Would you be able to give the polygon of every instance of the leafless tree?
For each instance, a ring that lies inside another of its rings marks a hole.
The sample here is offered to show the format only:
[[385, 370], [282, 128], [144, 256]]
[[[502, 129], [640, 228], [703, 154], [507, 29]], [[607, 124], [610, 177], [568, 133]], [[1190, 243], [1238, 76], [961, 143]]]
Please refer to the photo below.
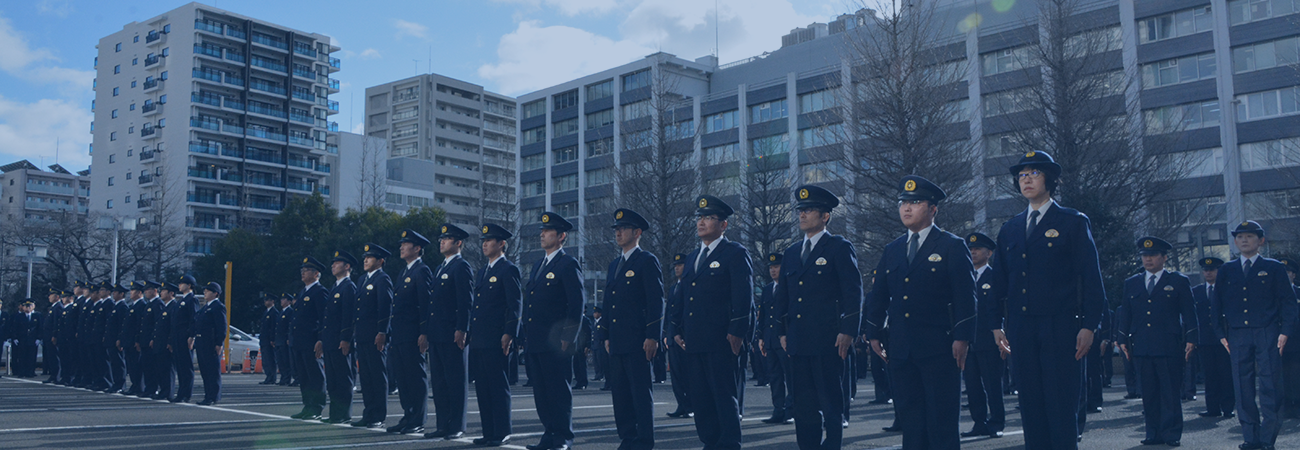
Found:
[[355, 206], [358, 211], [364, 211], [372, 207], [383, 207], [387, 194], [386, 145], [380, 140], [368, 137], [362, 137], [360, 163], [356, 170], [357, 184], [357, 202]]
[[151, 174], [153, 187], [145, 190], [137, 202], [147, 202], [148, 207], [139, 218], [124, 217], [120, 220], [136, 220], [138, 224], [135, 231], [122, 232], [120, 239], [123, 251], [119, 251], [119, 269], [126, 267], [132, 269], [137, 277], [160, 281], [168, 273], [189, 266], [190, 261], [186, 256], [186, 246], [189, 236], [184, 229], [184, 218], [179, 215], [185, 210], [186, 196], [184, 178], [173, 176], [166, 168], [167, 152], [157, 151], [157, 169]]
[[[736, 223], [746, 248], [750, 250], [756, 267], [765, 267], [767, 254], [782, 252], [797, 236], [792, 198], [792, 190], [798, 182], [797, 175], [791, 172], [786, 158], [752, 158], [743, 168], [744, 173], [740, 184], [743, 189], [741, 195], [745, 208], [744, 219]], [[761, 155], [773, 154], [772, 149], [754, 148], [753, 153]], [[755, 275], [764, 280], [768, 277], [767, 271], [756, 271]], [[755, 142], [754, 146], [769, 145]]]

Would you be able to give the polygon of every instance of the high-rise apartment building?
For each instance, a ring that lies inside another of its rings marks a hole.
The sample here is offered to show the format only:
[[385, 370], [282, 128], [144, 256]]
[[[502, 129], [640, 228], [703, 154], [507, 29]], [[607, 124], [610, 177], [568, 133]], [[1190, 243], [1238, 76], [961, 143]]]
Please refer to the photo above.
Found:
[[48, 171], [43, 170], [26, 160], [0, 166], [0, 209], [3, 213], [4, 220], [14, 223], [21, 221], [54, 222], [66, 215], [86, 216], [89, 209], [91, 179], [88, 171], [73, 173], [56, 164], [50, 166]]

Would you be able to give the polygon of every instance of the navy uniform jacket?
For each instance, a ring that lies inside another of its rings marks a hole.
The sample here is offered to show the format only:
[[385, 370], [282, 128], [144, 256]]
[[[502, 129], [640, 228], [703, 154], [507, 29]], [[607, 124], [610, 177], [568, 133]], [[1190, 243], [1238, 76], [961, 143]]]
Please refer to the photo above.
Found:
[[62, 317], [62, 312], [63, 308], [61, 302], [55, 302], [49, 306], [43, 315], [41, 333], [42, 339], [46, 342], [50, 342], [52, 338], [57, 337], [58, 322]]
[[987, 351], [998, 352], [999, 350], [994, 340], [992, 331], [999, 328], [995, 323], [995, 318], [1001, 316], [990, 310], [997, 307], [998, 303], [993, 297], [994, 292], [993, 283], [998, 282], [999, 277], [994, 274], [995, 269], [989, 265], [975, 282], [977, 305], [976, 331], [970, 346], [970, 351]]
[[90, 332], [91, 342], [97, 344], [107, 345], [109, 343], [105, 341], [107, 328], [115, 305], [110, 296], [93, 307], [94, 313], [92, 327]]
[[278, 308], [273, 306], [265, 311], [264, 315], [261, 322], [259, 332], [259, 342], [265, 346], [269, 347], [271, 345], [265, 345], [273, 343], [276, 335], [276, 326], [280, 317], [280, 313]]
[[887, 318], [890, 331], [890, 346], [887, 351], [890, 358], [907, 359], [951, 355], [954, 341], [972, 341], [976, 330], [974, 276], [969, 252], [964, 240], [933, 225], [911, 263], [907, 261], [908, 234], [903, 235], [886, 246], [877, 270], [871, 303], [868, 307], [869, 339], [877, 339]]
[[154, 340], [154, 349], [159, 350], [163, 349], [171, 342], [155, 340], [158, 334], [158, 327], [169, 327], [168, 332], [163, 336], [170, 336], [171, 318], [163, 316], [163, 305], [160, 299], [153, 299], [149, 300], [141, 299], [139, 303], [144, 306], [145, 312], [140, 321], [141, 334], [137, 335], [137, 342], [141, 345], [142, 349], [148, 347], [150, 340]]
[[32, 312], [29, 320], [25, 314], [19, 313], [12, 316], [10, 320], [11, 338], [16, 340], [21, 344], [34, 344], [40, 337], [40, 329], [42, 314], [39, 312]]
[[853, 245], [841, 236], [823, 233], [809, 253], [807, 264], [802, 261], [802, 239], [787, 248], [783, 256], [780, 277], [775, 289], [774, 315], [784, 319], [776, 321], [778, 336], [787, 336], [787, 352], [793, 356], [837, 356], [836, 340], [838, 333], [856, 337], [859, 333], [863, 299], [862, 282]]
[[321, 320], [327, 303], [328, 293], [320, 283], [316, 282], [300, 291], [299, 298], [290, 331], [291, 346], [297, 350], [310, 350], [314, 349], [315, 344], [321, 336]]
[[502, 257], [490, 268], [485, 266], [474, 289], [474, 301], [468, 333], [468, 347], [489, 349], [500, 348], [502, 335], [517, 336], [521, 306], [521, 275], [518, 267]]
[[280, 313], [279, 321], [276, 328], [275, 343], [277, 347], [286, 348], [290, 345], [291, 340], [290, 336], [290, 332], [295, 311], [292, 305], [282, 309]]
[[356, 297], [356, 286], [349, 276], [335, 285], [331, 290], [321, 320], [321, 329], [319, 337], [324, 349], [336, 349], [341, 341], [352, 342], [355, 309], [354, 305]]
[[779, 337], [780, 335], [776, 324], [783, 319], [775, 314], [775, 303], [777, 300], [775, 294], [775, 282], [770, 282], [761, 288], [760, 299], [757, 306], [758, 322], [756, 326], [758, 330], [757, 337], [765, 342], [766, 349], [771, 347], [780, 345]]
[[[1218, 339], [1217, 333], [1212, 330], [1214, 321], [1211, 318], [1211, 301], [1207, 296], [1208, 288], [1208, 284], [1203, 283], [1192, 288], [1192, 293], [1196, 309], [1199, 329], [1197, 346], [1216, 345], [1221, 345]], [[1215, 288], [1218, 289], [1217, 283]]]
[[[139, 299], [129, 306], [128, 314], [124, 321], [119, 339], [123, 347], [132, 347], [140, 341], [141, 335], [152, 335], [153, 329], [146, 330], [142, 328], [142, 322], [147, 310], [147, 304], [143, 299]], [[148, 338], [144, 341], [147, 345]]]
[[[76, 326], [77, 325], [81, 310], [78, 304], [74, 301], [64, 307], [61, 313], [62, 317], [58, 322], [58, 335], [59, 343], [63, 345], [71, 345], [75, 343], [77, 331]], [[0, 340], [2, 340], [3, 332], [3, 324], [0, 324]]]
[[750, 333], [753, 304], [753, 284], [751, 259], [746, 249], [741, 244], [720, 237], [721, 241], [699, 265], [699, 271], [695, 269], [696, 261], [702, 248], [697, 248], [685, 259], [686, 265], [679, 288], [674, 293], [673, 305], [675, 309], [669, 316], [670, 336], [683, 336], [686, 353], [732, 352], [726, 336], [731, 335], [743, 338]]
[[454, 342], [455, 331], [467, 331], [469, 324], [470, 310], [472, 306], [474, 286], [472, 270], [463, 257], [455, 256], [439, 272], [434, 274], [435, 278], [431, 286], [431, 302], [426, 313], [426, 320], [422, 328], [422, 334], [426, 335], [428, 342]]
[[355, 310], [353, 332], [355, 342], [359, 345], [373, 345], [376, 335], [380, 333], [389, 333], [389, 321], [392, 313], [393, 293], [391, 278], [381, 269], [363, 280], [364, 286], [359, 290]]
[[80, 307], [81, 311], [80, 317], [76, 327], [79, 342], [84, 345], [94, 345], [98, 344], [92, 338], [92, 331], [95, 319], [95, 302], [87, 298]]
[[224, 304], [219, 300], [214, 299], [200, 310], [195, 316], [195, 335], [196, 347], [203, 345], [212, 346], [223, 345], [227, 333], [226, 310]]
[[999, 278], [1000, 283], [994, 283], [994, 298], [1006, 304], [990, 309], [998, 314], [994, 319], [998, 328], [1002, 326], [1003, 310], [1007, 316], [1025, 317], [1046, 316], [1074, 316], [1079, 318], [1080, 329], [1099, 330], [1106, 298], [1101, 276], [1096, 246], [1092, 236], [1088, 217], [1076, 210], [1062, 207], [1053, 202], [1039, 219], [1032, 236], [1026, 236], [1027, 212], [1023, 211], [1005, 223], [998, 234], [998, 245], [991, 262]]
[[158, 305], [149, 307], [148, 310], [153, 310], [154, 320], [154, 325], [149, 334], [154, 342], [154, 349], [160, 351], [165, 349], [167, 345], [171, 344], [174, 351], [180, 351], [188, 349], [187, 345], [179, 346], [172, 337], [174, 329], [173, 323], [179, 313], [180, 303], [177, 298], [173, 298], [173, 300], [164, 304], [160, 300]]
[[1198, 324], [1189, 279], [1181, 273], [1166, 271], [1162, 274], [1152, 293], [1148, 294], [1145, 284], [1147, 275], [1145, 271], [1125, 279], [1124, 295], [1118, 316], [1117, 327], [1119, 342], [1128, 346], [1129, 354], [1133, 356], [1154, 357], [1182, 356], [1185, 351], [1185, 343], [1197, 343]]
[[644, 353], [644, 340], [649, 339], [659, 342], [662, 338], [664, 295], [661, 268], [656, 256], [637, 247], [620, 269], [618, 257], [609, 264], [598, 335], [600, 340], [608, 340], [610, 354]]
[[1215, 297], [1212, 301], [1211, 318], [1214, 331], [1219, 339], [1225, 339], [1229, 328], [1259, 328], [1275, 325], [1279, 326], [1279, 333], [1285, 334], [1295, 329], [1297, 322], [1297, 307], [1296, 294], [1280, 261], [1259, 256], [1253, 264], [1249, 274], [1243, 272], [1243, 261], [1239, 258], [1228, 262], [1219, 268], [1215, 291]]
[[[111, 310], [110, 316], [106, 325], [104, 338], [105, 344], [111, 347], [115, 347], [123, 332], [125, 322], [130, 313], [130, 307], [125, 299], [114, 304]], [[130, 346], [124, 342], [123, 347]]]
[[431, 302], [431, 288], [433, 281], [433, 273], [421, 259], [415, 261], [403, 274], [397, 282], [393, 298], [390, 321], [391, 335], [387, 338], [391, 342], [407, 342], [414, 343], [423, 332], [422, 327], [428, 315], [428, 306]]
[[523, 310], [523, 322], [527, 353], [560, 352], [562, 342], [568, 342], [568, 351], [575, 351], [583, 310], [585, 291], [580, 265], [577, 260], [560, 248], [552, 258], [549, 264], [545, 264], [545, 257], [541, 258], [534, 267], [531, 278], [526, 287], [527, 297], [526, 306]]
[[[202, 307], [201, 302], [203, 297], [197, 297], [192, 293], [172, 299], [176, 309], [170, 320], [172, 328], [170, 337], [175, 345], [183, 345], [198, 332], [196, 323], [198, 310]], [[161, 307], [161, 301], [155, 298], [156, 307]]]

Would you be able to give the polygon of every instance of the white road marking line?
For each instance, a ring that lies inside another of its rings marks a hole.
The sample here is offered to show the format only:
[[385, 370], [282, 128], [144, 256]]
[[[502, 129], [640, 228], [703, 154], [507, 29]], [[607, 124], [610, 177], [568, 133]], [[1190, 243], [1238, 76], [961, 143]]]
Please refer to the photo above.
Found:
[[[590, 409], [613, 408], [612, 404], [608, 405], [599, 405], [577, 406], [571, 408], [575, 410], [586, 409]], [[511, 412], [535, 412], [537, 409], [512, 409]], [[386, 417], [399, 417], [405, 415], [399, 413], [397, 414], [390, 414]], [[668, 404], [665, 402], [655, 402], [654, 405], [663, 405]], [[469, 411], [468, 414], [480, 414], [480, 411]], [[435, 412], [428, 412], [426, 416], [433, 416]]]
[[121, 424], [113, 425], [97, 425], [75, 426], [30, 428], [0, 429], [0, 433], [39, 432], [53, 431], [76, 430], [113, 429], [145, 427], [174, 426], [205, 425], [236, 424], [269, 422], [278, 420], [265, 419], [255, 420], [248, 420], [212, 421], [190, 422], [164, 423]]

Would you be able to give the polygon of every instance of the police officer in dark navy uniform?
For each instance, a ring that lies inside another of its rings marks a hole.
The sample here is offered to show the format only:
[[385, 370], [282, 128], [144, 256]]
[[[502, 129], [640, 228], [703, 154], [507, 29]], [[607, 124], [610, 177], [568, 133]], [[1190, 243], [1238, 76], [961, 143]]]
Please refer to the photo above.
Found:
[[[63, 291], [63, 305], [57, 331], [61, 366], [57, 384], [69, 387], [74, 381], [79, 372], [78, 345], [76, 339], [76, 324], [79, 311], [78, 299], [80, 295], [80, 281], [75, 281], [73, 292]], [[3, 325], [0, 325], [0, 337], [3, 333]], [[8, 317], [0, 317], [1, 320]]]
[[300, 275], [304, 288], [299, 294], [299, 300], [291, 327], [291, 346], [294, 360], [297, 364], [295, 370], [299, 377], [303, 409], [298, 413], [290, 416], [295, 419], [310, 420], [319, 420], [327, 401], [323, 364], [315, 349], [321, 333], [321, 322], [328, 299], [328, 293], [319, 281], [321, 276], [328, 269], [313, 257], [308, 256], [303, 258], [300, 270]]
[[461, 248], [469, 233], [448, 222], [440, 227], [439, 249], [444, 261], [434, 271], [431, 300], [420, 340], [421, 346], [427, 348], [429, 375], [435, 408], [436, 430], [425, 434], [425, 438], [457, 439], [463, 437], [466, 423], [468, 392], [467, 354], [465, 346], [474, 286], [473, 270], [461, 255]]
[[[666, 347], [667, 361], [672, 373], [672, 389], [676, 402], [676, 409], [666, 414], [669, 418], [690, 418], [694, 416], [693, 409], [688, 392], [689, 381], [684, 364], [685, 352], [681, 347], [669, 342], [671, 337], [665, 329], [663, 341]], [[676, 309], [671, 302], [678, 297], [676, 293], [681, 287], [681, 280], [684, 273], [686, 254], [678, 253], [673, 256], [674, 280], [673, 286], [666, 290], [667, 303], [665, 308], [666, 314]], [[664, 327], [668, 326], [667, 319]]]
[[262, 361], [262, 366], [266, 376], [264, 380], [257, 384], [264, 385], [271, 385], [276, 384], [277, 372], [277, 364], [275, 346], [276, 325], [280, 317], [279, 298], [275, 296], [263, 295], [265, 310], [259, 326], [259, 356]]
[[527, 446], [528, 450], [567, 449], [572, 446], [572, 393], [569, 381], [572, 375], [571, 357], [576, 347], [585, 296], [585, 290], [580, 264], [562, 248], [573, 225], [562, 217], [552, 212], [544, 212], [540, 217], [540, 246], [546, 255], [535, 264], [524, 290], [526, 294], [522, 323], [527, 341], [525, 349], [529, 363], [535, 366], [536, 380], [529, 379], [533, 386], [537, 412], [545, 429], [537, 444]]
[[113, 303], [109, 317], [106, 322], [103, 340], [107, 353], [113, 381], [112, 385], [104, 392], [110, 394], [122, 392], [126, 381], [126, 361], [124, 349], [121, 345], [120, 338], [124, 322], [130, 311], [130, 307], [125, 300], [126, 293], [130, 291], [129, 287], [124, 284], [114, 286], [112, 299]]
[[[1234, 243], [1240, 252], [1240, 257], [1220, 267], [1211, 309], [1211, 319], [1214, 330], [1229, 353], [1232, 361], [1234, 384], [1238, 401], [1238, 415], [1244, 441], [1240, 449], [1273, 449], [1280, 428], [1281, 396], [1280, 384], [1282, 356], [1288, 341], [1288, 334], [1294, 331], [1297, 324], [1297, 298], [1281, 262], [1260, 256], [1259, 251], [1265, 240], [1265, 231], [1256, 221], [1245, 221], [1232, 230]], [[1255, 399], [1258, 384], [1258, 407]]]
[[986, 318], [992, 315], [983, 308], [991, 308], [995, 302], [990, 297], [993, 292], [992, 284], [996, 279], [989, 262], [998, 244], [990, 237], [981, 233], [973, 233], [967, 236], [967, 242], [975, 272], [975, 289], [977, 301], [977, 329], [970, 347], [963, 373], [970, 409], [970, 414], [974, 424], [970, 431], [961, 433], [961, 437], [987, 436], [995, 438], [1002, 437], [1005, 424], [1005, 410], [1002, 385], [1005, 361], [994, 340], [992, 325]]
[[782, 318], [776, 315], [776, 289], [781, 273], [783, 257], [782, 253], [772, 253], [767, 256], [768, 273], [772, 281], [763, 287], [758, 305], [758, 322], [759, 348], [767, 365], [768, 383], [771, 393], [773, 411], [772, 416], [762, 421], [769, 424], [794, 424], [793, 396], [791, 392], [793, 378], [791, 374], [793, 362], [781, 344], [778, 323]]
[[5, 337], [13, 339], [14, 343], [12, 358], [14, 376], [22, 378], [31, 378], [36, 376], [35, 367], [36, 369], [37, 342], [40, 338], [40, 327], [42, 314], [34, 311], [35, 304], [31, 299], [27, 299], [21, 305], [18, 313], [10, 319], [10, 335]]
[[57, 344], [57, 333], [58, 323], [62, 316], [63, 305], [60, 301], [60, 291], [51, 287], [48, 292], [48, 303], [42, 318], [41, 330], [42, 342], [42, 359], [43, 375], [49, 376], [42, 384], [51, 384], [58, 381], [60, 365], [60, 350]]
[[[886, 362], [894, 383], [892, 387], [898, 422], [902, 427], [904, 446], [933, 449], [955, 449], [960, 446], [959, 429], [961, 372], [965, 367], [969, 345], [976, 331], [974, 277], [970, 254], [963, 239], [934, 226], [938, 205], [947, 196], [940, 187], [919, 176], [907, 176], [900, 181], [899, 216], [908, 233], [887, 245], [877, 268], [867, 318], [872, 347]], [[889, 348], [882, 346], [876, 334], [887, 319], [889, 326]]]
[[1206, 410], [1198, 414], [1202, 417], [1216, 417], [1233, 418], [1235, 405], [1231, 360], [1227, 351], [1218, 341], [1217, 335], [1211, 328], [1211, 300], [1216, 292], [1218, 270], [1225, 262], [1218, 258], [1210, 257], [1199, 260], [1205, 283], [1191, 288], [1197, 311], [1199, 329], [1197, 346], [1195, 353], [1199, 359], [1201, 371], [1204, 377]]
[[402, 419], [395, 425], [386, 429], [391, 433], [411, 434], [423, 432], [427, 408], [426, 398], [428, 386], [425, 365], [424, 346], [420, 345], [422, 329], [428, 314], [434, 277], [432, 272], [422, 261], [423, 249], [430, 244], [429, 240], [413, 230], [408, 229], [401, 232], [399, 254], [406, 267], [396, 281], [390, 319], [390, 331], [386, 338], [389, 345], [389, 355], [403, 413]]
[[110, 389], [114, 382], [109, 355], [108, 344], [104, 341], [105, 331], [115, 303], [111, 297], [111, 293], [116, 287], [109, 282], [104, 280], [98, 288], [98, 299], [93, 308], [87, 339], [93, 349], [95, 376], [95, 384], [91, 386], [91, 390], [100, 392]]
[[996, 340], [1000, 347], [1012, 350], [1011, 367], [1018, 392], [1027, 448], [1076, 449], [1080, 439], [1078, 418], [1083, 378], [1083, 358], [1092, 348], [1095, 333], [1100, 329], [1106, 300], [1095, 243], [1092, 238], [1089, 218], [1076, 210], [1057, 205], [1051, 198], [1062, 169], [1046, 152], [1032, 151], [1025, 154], [1009, 171], [1018, 190], [1029, 202], [1027, 209], [1004, 223], [996, 240], [999, 246], [991, 261], [996, 275], [993, 315]]
[[[141, 281], [132, 282], [132, 289], [126, 302], [127, 314], [124, 318], [118, 338], [117, 345], [123, 349], [126, 365], [126, 371], [131, 383], [131, 389], [123, 391], [124, 395], [133, 396], [137, 395], [143, 390], [142, 377], [142, 351], [138, 343], [140, 334], [145, 332], [141, 326], [141, 321], [147, 310], [147, 304], [143, 299], [143, 290], [135, 289]], [[151, 363], [152, 357], [144, 360]], [[148, 330], [150, 333], [154, 330]]]
[[481, 232], [483, 253], [488, 262], [479, 272], [478, 279], [474, 286], [474, 304], [468, 330], [469, 368], [473, 376], [484, 436], [473, 440], [475, 445], [500, 446], [509, 442], [512, 431], [511, 410], [512, 406], [511, 391], [507, 378], [507, 367], [515, 336], [517, 336], [522, 304], [521, 274], [518, 268], [504, 256], [509, 241], [514, 235], [499, 225], [489, 223], [483, 226]]
[[801, 449], [839, 449], [842, 445], [843, 425], [846, 419], [844, 382], [846, 358], [852, 350], [852, 342], [859, 335], [863, 295], [855, 248], [848, 240], [826, 231], [833, 209], [840, 204], [837, 196], [818, 186], [806, 185], [797, 188], [797, 221], [804, 238], [787, 248], [781, 260], [780, 277], [776, 280], [772, 314], [776, 319], [776, 333], [781, 347], [789, 353], [792, 363], [790, 383], [794, 392], [793, 404], [797, 441]]
[[293, 307], [296, 300], [295, 294], [285, 292], [281, 297], [280, 317], [277, 323], [275, 341], [280, 377], [278, 385], [283, 386], [298, 387], [298, 383], [294, 369], [296, 365], [293, 356], [290, 337], [293, 318], [295, 311]]
[[[1300, 344], [1287, 347], [1283, 354], [1283, 380], [1282, 385], [1285, 391], [1283, 408], [1286, 412], [1286, 418], [1292, 418], [1300, 416]], [[1300, 267], [1295, 259], [1287, 258], [1277, 258], [1285, 267], [1290, 281], [1294, 289], [1300, 289], [1295, 286], [1297, 271]]]
[[[195, 348], [198, 312], [202, 306], [193, 289], [198, 286], [196, 280], [191, 275], [184, 275], [173, 289], [178, 295], [173, 299], [175, 311], [171, 313], [170, 323], [171, 329], [170, 334], [171, 344], [172, 366], [176, 374], [177, 387], [174, 403], [190, 401], [194, 383], [194, 365], [190, 350]], [[161, 309], [162, 301], [157, 301], [155, 308]], [[168, 287], [172, 287], [169, 282]]]
[[1133, 359], [1143, 380], [1142, 395], [1146, 434], [1143, 445], [1159, 445], [1180, 446], [1183, 425], [1180, 395], [1182, 388], [1184, 362], [1189, 358], [1197, 340], [1198, 325], [1190, 282], [1182, 273], [1164, 270], [1172, 245], [1157, 237], [1143, 237], [1137, 241], [1144, 271], [1128, 278], [1124, 285], [1124, 296], [1117, 312], [1117, 334], [1124, 357]]
[[689, 395], [694, 409], [697, 434], [706, 449], [737, 449], [741, 447], [738, 374], [740, 353], [751, 330], [751, 317], [753, 313], [753, 287], [751, 259], [743, 245], [724, 238], [729, 216], [735, 211], [718, 197], [703, 195], [696, 199], [697, 235], [701, 240], [701, 246], [689, 254], [680, 287], [674, 293], [667, 332], [685, 352], [684, 364], [689, 378]]
[[[153, 318], [151, 328], [147, 331], [148, 337], [142, 337], [142, 347], [152, 356], [145, 376], [153, 381], [154, 392], [150, 393], [155, 399], [166, 400], [177, 403], [188, 401], [192, 386], [192, 372], [189, 373], [189, 384], [183, 394], [180, 390], [173, 390], [173, 386], [177, 384], [177, 371], [174, 365], [176, 358], [173, 353], [181, 351], [186, 353], [185, 361], [191, 361], [188, 355], [191, 348], [188, 337], [181, 339], [172, 338], [176, 331], [175, 322], [181, 319], [181, 300], [174, 298], [178, 288], [174, 283], [164, 283], [157, 285], [162, 295], [157, 298], [158, 304], [153, 307], [153, 300], [149, 301], [150, 306], [145, 309], [146, 317], [158, 311], [157, 315]], [[192, 325], [193, 313], [191, 308], [188, 319]]]
[[222, 383], [220, 369], [221, 360], [220, 358], [228, 330], [227, 316], [225, 306], [218, 298], [223, 292], [221, 284], [210, 282], [203, 287], [203, 306], [195, 315], [194, 349], [204, 386], [204, 398], [195, 404], [203, 406], [214, 405], [220, 401], [222, 392]]
[[608, 265], [602, 311], [609, 311], [597, 333], [600, 346], [608, 349], [610, 362], [606, 377], [611, 388], [616, 428], [624, 449], [650, 449], [654, 447], [652, 378], [652, 362], [658, 353], [662, 332], [663, 306], [663, 287], [659, 262], [656, 256], [639, 248], [640, 237], [650, 228], [648, 221], [631, 209], [621, 208], [614, 211], [614, 241], [619, 247], [620, 255]]
[[351, 421], [351, 407], [355, 382], [353, 373], [354, 357], [352, 350], [352, 337], [355, 309], [354, 305], [357, 293], [356, 286], [351, 277], [352, 268], [359, 265], [354, 256], [344, 251], [335, 251], [331, 264], [331, 273], [336, 279], [335, 285], [329, 292], [321, 319], [320, 340], [316, 343], [315, 352], [317, 357], [323, 358], [329, 399], [330, 413], [328, 418], [321, 419], [323, 423], [340, 424]]
[[387, 416], [387, 400], [389, 380], [387, 376], [387, 336], [389, 332], [389, 322], [392, 311], [393, 291], [391, 279], [383, 269], [384, 262], [391, 255], [389, 251], [375, 244], [366, 244], [363, 248], [363, 268], [365, 275], [358, 291], [353, 330], [360, 382], [362, 389], [364, 409], [360, 420], [352, 423], [352, 427], [381, 428]]

